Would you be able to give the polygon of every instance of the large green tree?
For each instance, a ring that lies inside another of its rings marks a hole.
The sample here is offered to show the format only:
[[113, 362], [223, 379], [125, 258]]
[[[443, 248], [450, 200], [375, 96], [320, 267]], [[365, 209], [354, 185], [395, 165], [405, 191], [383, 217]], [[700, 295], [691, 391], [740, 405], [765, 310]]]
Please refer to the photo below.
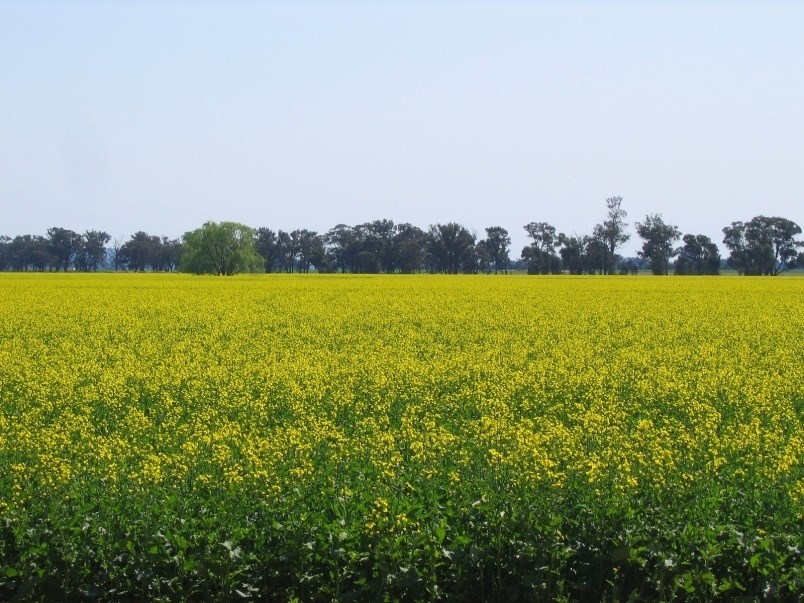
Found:
[[292, 236], [292, 234], [280, 229], [277, 233], [276, 245], [280, 263], [281, 269], [288, 273], [294, 272], [300, 251], [297, 239]]
[[777, 275], [784, 271], [797, 265], [798, 248], [804, 247], [804, 242], [795, 238], [802, 233], [801, 227], [791, 220], [780, 217], [769, 217], [760, 215], [747, 222], [734, 222], [723, 229], [724, 237], [723, 242], [731, 252], [727, 262], [741, 274], [752, 275]]
[[50, 253], [48, 242], [43, 236], [26, 234], [16, 236], [11, 240], [6, 242], [5, 251], [8, 263], [11, 269], [17, 271], [26, 271], [32, 269], [37, 270], [44, 269], [45, 265], [51, 264], [56, 261], [55, 257]]
[[256, 250], [254, 230], [240, 223], [224, 221], [219, 223], [208, 221], [200, 228], [184, 234], [180, 265], [180, 269], [185, 272], [206, 273], [229, 276], [242, 272], [255, 272], [264, 270], [264, 260]]
[[484, 246], [490, 257], [490, 261], [493, 265], [495, 274], [502, 270], [506, 274], [510, 262], [509, 255], [509, 250], [511, 243], [511, 239], [508, 232], [505, 228], [498, 226], [493, 226], [485, 229], [487, 236], [485, 240]]
[[158, 257], [160, 250], [162, 239], [156, 235], [150, 235], [143, 231], [138, 231], [132, 235], [128, 241], [121, 245], [116, 254], [116, 263], [124, 267], [128, 270], [139, 272], [143, 272], [150, 267], [153, 271], [158, 263]]
[[670, 260], [676, 253], [673, 245], [680, 237], [681, 233], [676, 226], [665, 223], [661, 214], [646, 215], [644, 221], [635, 223], [638, 236], [643, 240], [642, 250], [638, 252], [639, 257], [649, 260], [653, 274], [658, 275], [668, 275]]
[[701, 234], [685, 234], [682, 238], [684, 245], [676, 250], [678, 258], [675, 264], [675, 273], [681, 275], [719, 275], [721, 258], [717, 245], [713, 243], [709, 237]]
[[561, 269], [561, 263], [555, 249], [560, 245], [555, 227], [545, 222], [531, 222], [523, 227], [534, 242], [522, 249], [521, 257], [527, 261], [528, 274], [539, 274], [558, 273]]
[[89, 230], [82, 235], [82, 242], [74, 260], [75, 265], [77, 270], [86, 271], [96, 271], [100, 265], [104, 263], [107, 254], [105, 246], [111, 238], [109, 234], [103, 231]]
[[429, 270], [439, 273], [457, 274], [461, 272], [468, 273], [475, 272], [475, 250], [476, 236], [463, 226], [457, 223], [452, 223], [431, 225], [428, 234], [428, 253], [431, 266]]
[[574, 235], [570, 236], [560, 232], [557, 239], [560, 246], [559, 252], [562, 262], [562, 266], [572, 274], [576, 275], [584, 273], [587, 268], [587, 263], [586, 250], [589, 240], [589, 236]]
[[322, 265], [325, 257], [324, 238], [316, 232], [305, 229], [291, 231], [291, 237], [298, 249], [299, 267], [299, 272], [308, 273], [311, 265], [317, 269]]
[[427, 234], [421, 229], [408, 223], [396, 225], [394, 236], [392, 240], [392, 247], [394, 259], [394, 264], [403, 273], [411, 274], [421, 269], [424, 254], [424, 250], [427, 238]]
[[255, 237], [255, 243], [257, 252], [264, 258], [264, 262], [265, 272], [271, 273], [275, 271], [279, 265], [280, 261], [280, 256], [277, 244], [277, 234], [271, 228], [261, 227], [256, 230]]
[[52, 227], [47, 230], [48, 240], [50, 252], [55, 258], [55, 265], [57, 269], [67, 270], [73, 262], [82, 245], [82, 239], [80, 235], [71, 230], [58, 227]]

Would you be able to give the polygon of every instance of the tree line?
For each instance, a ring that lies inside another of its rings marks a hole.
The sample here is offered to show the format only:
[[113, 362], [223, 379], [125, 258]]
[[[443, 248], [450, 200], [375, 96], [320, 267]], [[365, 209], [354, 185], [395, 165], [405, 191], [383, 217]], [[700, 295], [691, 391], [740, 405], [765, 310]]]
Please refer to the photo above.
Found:
[[[530, 240], [516, 260], [511, 259], [511, 239], [507, 230], [499, 225], [486, 228], [483, 239], [459, 223], [434, 224], [425, 230], [408, 223], [398, 224], [384, 218], [353, 226], [339, 224], [323, 234], [303, 228], [288, 232], [262, 227], [254, 229], [236, 222], [209, 222], [175, 240], [139, 231], [124, 242], [113, 240], [107, 232], [91, 230], [80, 234], [57, 226], [47, 230], [47, 235], [0, 236], [0, 270], [27, 271], [79, 270], [180, 271], [229, 275], [244, 272], [403, 273], [506, 273], [514, 267], [528, 270], [528, 274], [628, 274], [647, 266], [654, 274], [710, 275], [719, 274], [722, 262], [717, 244], [704, 234], [682, 233], [677, 226], [666, 223], [660, 214], [650, 214], [633, 225], [643, 245], [636, 258], [623, 258], [618, 252], [631, 237], [621, 196], [607, 198], [605, 218], [588, 235], [565, 234], [546, 222], [531, 222], [523, 226]], [[726, 264], [743, 275], [775, 275], [804, 264], [800, 227], [788, 218], [759, 216], [746, 222], [736, 221], [723, 228], [723, 243], [730, 252]]]

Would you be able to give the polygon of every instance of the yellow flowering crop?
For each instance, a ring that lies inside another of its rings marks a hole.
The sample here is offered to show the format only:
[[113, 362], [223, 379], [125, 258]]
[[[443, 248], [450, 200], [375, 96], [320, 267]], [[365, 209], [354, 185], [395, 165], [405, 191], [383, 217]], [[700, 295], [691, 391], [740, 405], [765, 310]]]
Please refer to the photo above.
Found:
[[[0, 274], [0, 521], [9, 530], [0, 549], [0, 574], [7, 567], [9, 590], [28, 560], [25, 530], [56, 529], [75, 516], [78, 535], [85, 523], [102, 522], [94, 547], [109, 546], [102, 572], [113, 577], [119, 555], [161, 555], [169, 536], [187, 526], [186, 548], [212, 546], [204, 555], [225, 554], [239, 563], [231, 538], [252, 533], [252, 568], [277, 542], [299, 537], [298, 550], [313, 554], [331, 524], [332, 551], [322, 556], [339, 569], [321, 581], [340, 580], [348, 567], [367, 568], [376, 555], [392, 556], [399, 538], [439, 559], [422, 576], [422, 598], [440, 597], [438, 567], [455, 559], [461, 546], [494, 554], [490, 539], [504, 529], [516, 533], [498, 547], [525, 542], [571, 542], [570, 533], [592, 534], [612, 516], [611, 539], [634, 516], [660, 518], [680, 527], [714, 517], [723, 524], [788, 526], [799, 541], [804, 511], [804, 278], [704, 278], [274, 275], [217, 278], [176, 275]], [[416, 561], [408, 560], [378, 574], [408, 575]], [[132, 586], [127, 592], [156, 597], [159, 591]], [[182, 571], [192, 577], [195, 566], [185, 559]], [[298, 575], [313, 575], [309, 559]]]

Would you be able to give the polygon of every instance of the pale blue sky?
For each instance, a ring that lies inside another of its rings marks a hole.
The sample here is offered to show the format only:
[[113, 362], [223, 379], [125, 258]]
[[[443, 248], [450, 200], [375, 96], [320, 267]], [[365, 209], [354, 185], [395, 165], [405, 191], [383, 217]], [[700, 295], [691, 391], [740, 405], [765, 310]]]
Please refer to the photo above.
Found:
[[124, 239], [137, 230], [176, 237], [208, 220], [236, 220], [255, 227], [328, 229], [340, 222], [355, 224], [382, 217], [422, 226], [456, 220], [482, 234], [485, 226], [502, 225], [513, 235], [515, 257], [526, 242], [522, 226], [529, 221], [550, 221], [559, 231], [585, 233], [604, 218], [606, 196], [621, 195], [632, 222], [656, 211], [686, 232], [705, 233], [720, 242], [723, 225], [758, 214], [783, 215], [804, 225], [804, 2], [445, 2], [83, 1], [0, 0], [0, 234], [42, 234], [54, 224], [80, 231], [97, 228]]

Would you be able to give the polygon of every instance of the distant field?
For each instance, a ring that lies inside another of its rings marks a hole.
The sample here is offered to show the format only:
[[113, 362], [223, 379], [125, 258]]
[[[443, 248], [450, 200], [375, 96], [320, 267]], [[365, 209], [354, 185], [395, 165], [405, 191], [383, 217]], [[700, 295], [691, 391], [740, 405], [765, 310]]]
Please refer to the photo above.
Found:
[[758, 599], [795, 600], [804, 587], [804, 278], [707, 278], [613, 277], [264, 275], [223, 278], [162, 274], [0, 274], [0, 600], [78, 599], [223, 600], [497, 600]]

